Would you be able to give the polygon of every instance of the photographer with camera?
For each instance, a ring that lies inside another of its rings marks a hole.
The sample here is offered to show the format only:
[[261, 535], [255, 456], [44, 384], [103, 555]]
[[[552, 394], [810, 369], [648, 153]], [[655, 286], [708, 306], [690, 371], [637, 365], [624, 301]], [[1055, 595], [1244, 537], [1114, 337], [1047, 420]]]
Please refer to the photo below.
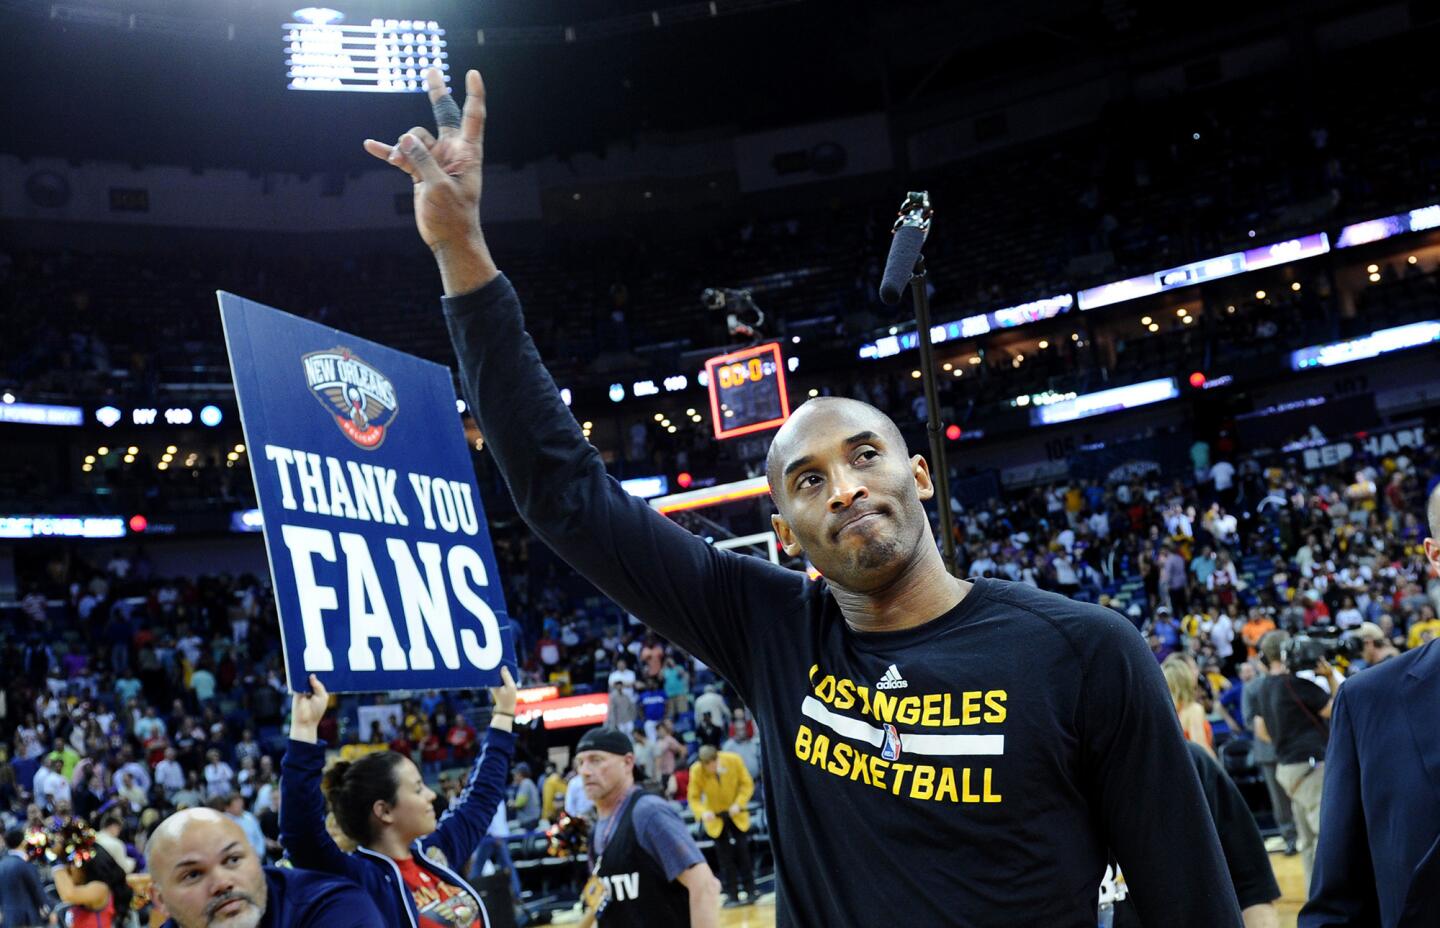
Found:
[[1273, 744], [1276, 758], [1276, 779], [1290, 800], [1307, 886], [1312, 872], [1320, 828], [1324, 764], [1334, 694], [1344, 678], [1325, 659], [1336, 642], [1303, 635], [1288, 640], [1282, 649], [1286, 671], [1278, 675], [1265, 690], [1255, 732], [1257, 739]]

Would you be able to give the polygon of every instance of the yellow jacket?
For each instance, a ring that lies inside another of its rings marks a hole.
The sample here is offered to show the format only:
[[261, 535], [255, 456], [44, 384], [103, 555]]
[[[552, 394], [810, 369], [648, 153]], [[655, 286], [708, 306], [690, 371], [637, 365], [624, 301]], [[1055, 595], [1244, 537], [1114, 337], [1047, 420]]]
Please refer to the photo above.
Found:
[[[724, 824], [720, 816], [735, 804], [742, 809], [732, 820], [740, 831], [748, 832], [750, 824], [749, 814], [746, 808], [754, 793], [754, 783], [741, 757], [732, 752], [718, 752], [716, 771], [713, 775], [698, 761], [691, 766], [688, 793], [689, 805], [696, 819], [702, 821], [705, 831], [712, 838], [718, 838], [724, 830]], [[715, 818], [708, 822], [703, 822], [703, 816], [707, 811], [715, 814]]]
[[542, 817], [553, 824], [556, 820], [556, 815], [561, 806], [567, 787], [566, 781], [556, 773], [552, 773], [545, 781], [542, 790]]

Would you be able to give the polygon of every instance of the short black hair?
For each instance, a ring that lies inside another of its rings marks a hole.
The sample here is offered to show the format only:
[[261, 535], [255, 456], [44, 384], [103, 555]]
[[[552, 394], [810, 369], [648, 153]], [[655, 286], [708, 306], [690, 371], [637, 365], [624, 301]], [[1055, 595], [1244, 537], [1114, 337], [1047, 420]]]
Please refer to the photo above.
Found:
[[16, 850], [20, 849], [24, 842], [25, 832], [20, 826], [13, 826], [5, 831], [4, 839], [8, 849], [12, 850]]

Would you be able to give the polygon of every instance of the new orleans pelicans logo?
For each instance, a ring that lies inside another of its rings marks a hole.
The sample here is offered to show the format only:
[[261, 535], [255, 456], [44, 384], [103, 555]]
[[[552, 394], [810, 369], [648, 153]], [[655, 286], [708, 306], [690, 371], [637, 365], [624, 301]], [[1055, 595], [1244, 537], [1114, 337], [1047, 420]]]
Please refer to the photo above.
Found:
[[302, 361], [308, 386], [314, 396], [334, 416], [340, 430], [356, 445], [367, 450], [377, 448], [384, 440], [386, 431], [398, 411], [398, 403], [393, 385], [387, 377], [342, 346], [304, 355]]

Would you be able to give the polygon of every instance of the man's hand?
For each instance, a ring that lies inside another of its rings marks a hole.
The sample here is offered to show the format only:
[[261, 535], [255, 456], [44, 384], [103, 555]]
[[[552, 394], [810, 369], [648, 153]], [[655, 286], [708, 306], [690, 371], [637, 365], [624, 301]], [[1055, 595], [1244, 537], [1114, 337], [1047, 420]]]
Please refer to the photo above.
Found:
[[707, 824], [715, 820], [716, 816], [713, 812], [709, 811], [702, 812], [702, 821]]
[[290, 732], [290, 739], [308, 743], [316, 743], [318, 739], [318, 726], [327, 708], [329, 694], [315, 674], [311, 674], [309, 680], [311, 688], [311, 693], [296, 692], [292, 696], [292, 706]]
[[738, 804], [732, 804], [727, 811], [730, 817], [733, 819], [739, 815], [742, 810]]
[[414, 186], [414, 208], [418, 232], [437, 258], [447, 296], [476, 290], [498, 274], [482, 236], [479, 219], [483, 158], [483, 135], [486, 113], [484, 84], [478, 71], [472, 70], [466, 74], [466, 98], [458, 119], [454, 118], [458, 108], [446, 89], [439, 71], [431, 68], [425, 72], [427, 89], [437, 121], [438, 139], [422, 126], [413, 127], [392, 146], [369, 138], [363, 143], [367, 152], [407, 172]]

